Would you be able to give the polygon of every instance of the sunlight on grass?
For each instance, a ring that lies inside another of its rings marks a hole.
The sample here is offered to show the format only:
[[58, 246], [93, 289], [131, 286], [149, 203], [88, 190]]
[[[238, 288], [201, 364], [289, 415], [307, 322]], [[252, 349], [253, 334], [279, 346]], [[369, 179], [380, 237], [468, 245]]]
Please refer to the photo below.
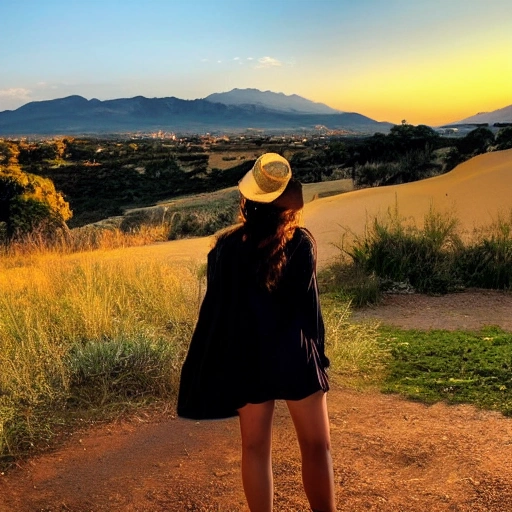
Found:
[[381, 338], [378, 334], [378, 322], [355, 323], [350, 320], [351, 308], [350, 302], [333, 295], [323, 295], [322, 303], [326, 334], [326, 352], [331, 362], [331, 376], [344, 384], [353, 387], [362, 387], [374, 384], [381, 379], [383, 370], [389, 355], [385, 345], [381, 342]]
[[[0, 457], [7, 457], [26, 450], [44, 434], [53, 416], [77, 400], [92, 403], [104, 403], [138, 395], [171, 396], [176, 391], [177, 375], [196, 318], [198, 305], [198, 289], [197, 268], [177, 267], [160, 260], [152, 261], [148, 250], [149, 260], [122, 258], [103, 258], [101, 253], [89, 253], [67, 257], [46, 254], [32, 255], [24, 261], [19, 257], [3, 260], [0, 275], [0, 434]], [[103, 361], [103, 370], [99, 371], [98, 361]]]

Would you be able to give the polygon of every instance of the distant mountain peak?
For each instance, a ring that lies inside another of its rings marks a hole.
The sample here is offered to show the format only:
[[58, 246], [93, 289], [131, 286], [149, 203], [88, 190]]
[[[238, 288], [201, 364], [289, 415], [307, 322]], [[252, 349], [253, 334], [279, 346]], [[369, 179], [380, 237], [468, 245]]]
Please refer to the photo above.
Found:
[[488, 112], [480, 112], [472, 116], [459, 121], [454, 122], [449, 124], [458, 124], [481, 123], [486, 123], [490, 124], [499, 123], [508, 123], [512, 122], [512, 104], [503, 108], [498, 109], [494, 111]]
[[235, 106], [254, 105], [278, 112], [286, 112], [298, 114], [338, 114], [343, 112], [332, 108], [324, 104], [311, 101], [296, 94], [287, 95], [282, 92], [263, 91], [253, 88], [239, 89], [241, 88], [235, 88], [230, 91], [221, 93], [214, 93], [203, 99], [212, 102]]

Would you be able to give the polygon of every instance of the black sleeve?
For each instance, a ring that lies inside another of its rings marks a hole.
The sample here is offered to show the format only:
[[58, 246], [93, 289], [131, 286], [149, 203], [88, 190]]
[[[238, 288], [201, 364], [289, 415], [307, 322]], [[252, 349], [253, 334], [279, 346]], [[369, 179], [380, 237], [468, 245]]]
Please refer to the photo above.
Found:
[[314, 239], [310, 232], [305, 229], [301, 229], [300, 240], [294, 252], [290, 258], [290, 263], [293, 268], [293, 274], [292, 278], [295, 283], [297, 296], [301, 298], [299, 306], [303, 320], [303, 325], [304, 331], [308, 338], [313, 339], [317, 347], [322, 364], [324, 368], [329, 367], [329, 361], [325, 354], [325, 330], [319, 297], [316, 269], [316, 244]]

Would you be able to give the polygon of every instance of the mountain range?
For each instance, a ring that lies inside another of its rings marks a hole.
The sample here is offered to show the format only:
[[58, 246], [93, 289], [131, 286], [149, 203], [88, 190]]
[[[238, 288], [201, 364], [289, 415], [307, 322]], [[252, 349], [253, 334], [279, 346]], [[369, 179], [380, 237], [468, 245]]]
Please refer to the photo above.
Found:
[[220, 93], [213, 93], [204, 99], [216, 103], [221, 103], [226, 105], [247, 106], [252, 105], [275, 111], [302, 114], [339, 114], [343, 112], [335, 109], [334, 109], [322, 103], [313, 102], [295, 94], [290, 95], [286, 95], [282, 93], [274, 93], [270, 91], [261, 91], [257, 89], [238, 89], [236, 88], [228, 92]]
[[0, 111], [0, 135], [22, 135], [95, 134], [158, 131], [171, 131], [179, 133], [229, 132], [241, 132], [252, 129], [268, 132], [308, 132], [324, 128], [331, 130], [344, 130], [348, 132], [369, 134], [389, 131], [393, 124], [374, 120], [358, 113], [338, 111], [324, 104], [311, 101], [296, 95], [287, 95], [254, 89], [234, 89], [229, 92], [212, 94], [203, 99], [185, 100], [174, 97], [148, 98], [142, 96], [109, 100], [87, 99], [77, 95], [51, 100], [30, 102], [14, 110]]
[[481, 112], [473, 116], [469, 117], [457, 122], [450, 124], [466, 124], [483, 123], [487, 123], [491, 125], [495, 123], [512, 123], [512, 105], [490, 112]]

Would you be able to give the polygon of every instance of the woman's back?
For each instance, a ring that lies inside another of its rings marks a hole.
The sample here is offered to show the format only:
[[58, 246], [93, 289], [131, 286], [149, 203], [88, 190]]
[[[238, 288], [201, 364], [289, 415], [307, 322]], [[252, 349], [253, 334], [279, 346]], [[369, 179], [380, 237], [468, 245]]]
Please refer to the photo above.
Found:
[[[208, 385], [212, 398], [204, 414], [214, 415], [215, 397], [229, 395], [231, 400], [222, 399], [222, 408], [231, 407], [230, 415], [235, 415], [240, 404], [260, 402], [271, 399], [299, 399], [319, 389], [329, 389], [325, 372], [328, 362], [324, 354], [324, 326], [319, 306], [315, 269], [315, 244], [308, 231], [298, 227], [284, 248], [287, 258], [280, 280], [274, 289], [269, 290], [260, 282], [255, 267], [258, 252], [251, 242], [244, 239], [244, 230], [239, 228], [221, 237], [208, 256], [208, 279], [207, 290], [191, 345], [202, 346], [195, 357], [192, 351], [184, 367], [185, 379], [188, 367], [195, 368], [194, 358], [210, 354], [202, 363], [203, 375], [191, 374], [190, 379], [204, 379], [202, 386]], [[187, 415], [182, 406], [178, 413]], [[205, 406], [203, 398], [197, 406]]]

